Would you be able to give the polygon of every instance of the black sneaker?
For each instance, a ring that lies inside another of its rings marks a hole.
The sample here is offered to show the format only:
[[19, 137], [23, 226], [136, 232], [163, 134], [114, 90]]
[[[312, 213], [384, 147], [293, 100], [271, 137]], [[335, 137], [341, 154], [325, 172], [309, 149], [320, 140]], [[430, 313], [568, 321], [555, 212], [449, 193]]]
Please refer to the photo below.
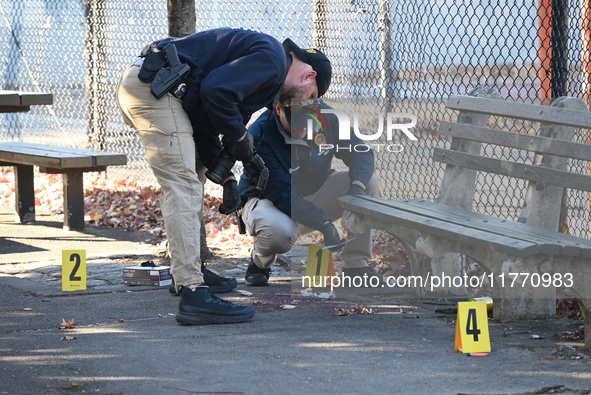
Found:
[[[227, 278], [219, 275], [206, 268], [206, 266], [202, 263], [201, 269], [203, 276], [204, 283], [207, 285], [212, 293], [223, 293], [231, 291], [237, 287], [237, 280], [234, 278]], [[172, 283], [169, 287], [169, 292], [174, 295], [179, 296], [181, 295], [180, 291], [177, 292], [174, 280], [173, 278]]]
[[[383, 276], [372, 269], [371, 267], [365, 266], [366, 267], [348, 268], [343, 268], [343, 275], [352, 278], [351, 282], [354, 284], [360, 284], [364, 287], [370, 287], [375, 286], [380, 287], [384, 284], [384, 280]], [[362, 277], [358, 280], [353, 280], [354, 277]], [[364, 275], [366, 275], [365, 279], [363, 281]]]
[[221, 276], [206, 268], [206, 267], [203, 263], [201, 267], [201, 272], [203, 273], [204, 283], [209, 286], [211, 292], [216, 293], [222, 293], [229, 292], [237, 287], [237, 280], [234, 278], [229, 278]]
[[246, 272], [245, 281], [246, 285], [253, 286], [267, 286], [270, 275], [271, 269], [262, 269], [257, 266], [252, 261], [248, 267]]
[[175, 317], [177, 322], [184, 325], [228, 324], [244, 322], [249, 320], [255, 315], [255, 310], [253, 306], [249, 306], [236, 305], [228, 301], [219, 298], [211, 293], [208, 287], [198, 287], [193, 291], [187, 287], [183, 287], [181, 291], [181, 299], [179, 305], [179, 311]]

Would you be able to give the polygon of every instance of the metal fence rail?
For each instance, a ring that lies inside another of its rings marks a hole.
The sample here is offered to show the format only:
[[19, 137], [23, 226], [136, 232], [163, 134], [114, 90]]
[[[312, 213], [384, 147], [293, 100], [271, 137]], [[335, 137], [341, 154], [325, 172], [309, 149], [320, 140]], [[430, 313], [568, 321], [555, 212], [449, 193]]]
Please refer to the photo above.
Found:
[[[589, 98], [591, 75], [591, 7], [588, 0], [511, 1], [507, 0], [466, 1], [310, 0], [288, 0], [279, 4], [262, 0], [204, 0], [196, 3], [197, 30], [225, 26], [249, 28], [266, 32], [281, 40], [290, 37], [304, 46], [314, 46], [323, 50], [333, 61], [334, 81], [326, 97], [328, 101], [353, 100], [380, 103], [382, 110], [409, 113], [417, 116], [419, 125], [412, 131], [419, 136], [418, 142], [400, 141], [406, 148], [402, 153], [378, 152], [376, 165], [385, 197], [435, 199], [442, 168], [430, 160], [431, 148], [446, 144], [436, 133], [438, 120], [453, 117], [443, 106], [443, 100], [451, 94], [465, 94], [478, 86], [495, 87], [505, 99], [538, 103], [563, 95]], [[54, 105], [34, 108], [29, 114], [0, 114], [0, 140], [21, 140], [99, 149], [128, 154], [129, 166], [110, 170], [111, 175], [117, 177], [133, 175], [141, 181], [153, 182], [136, 134], [124, 124], [117, 108], [115, 94], [119, 77], [145, 44], [165, 36], [167, 31], [166, 1], [162, 0], [0, 0], [0, 88], [46, 91], [54, 94]], [[568, 218], [571, 233], [589, 237], [588, 220], [589, 203], [587, 193], [569, 193]], [[492, 180], [484, 177], [478, 180], [480, 211], [515, 218], [513, 210], [501, 212], [497, 195], [490, 188]], [[506, 182], [508, 188], [521, 194], [524, 187], [522, 182]], [[584, 164], [572, 163], [580, 173], [588, 172]], [[591, 137], [578, 133], [577, 140], [585, 142]], [[521, 202], [508, 202], [516, 209]]]

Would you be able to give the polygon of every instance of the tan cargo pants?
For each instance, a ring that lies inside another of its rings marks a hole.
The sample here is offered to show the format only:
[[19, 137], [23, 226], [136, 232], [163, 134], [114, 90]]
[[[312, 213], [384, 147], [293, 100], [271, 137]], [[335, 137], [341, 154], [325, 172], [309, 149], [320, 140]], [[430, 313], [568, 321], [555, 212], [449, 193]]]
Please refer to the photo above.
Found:
[[168, 94], [158, 100], [151, 94], [149, 84], [138, 80], [139, 65], [133, 65], [124, 73], [117, 90], [117, 101], [127, 123], [138, 131], [140, 140], [144, 148], [146, 157], [161, 188], [161, 204], [172, 261], [171, 270], [177, 286], [184, 285], [199, 284], [203, 282], [200, 255], [200, 223], [203, 199], [203, 185], [197, 173], [196, 150], [192, 128], [188, 116], [182, 108], [182, 101]]
[[[242, 218], [250, 235], [254, 237], [254, 243], [252, 255], [253, 262], [260, 268], [268, 268], [275, 262], [277, 254], [286, 253], [292, 248], [300, 234], [306, 234], [313, 230], [295, 222], [288, 216], [275, 207], [269, 199], [259, 199], [254, 197], [249, 199], [243, 210]], [[343, 210], [337, 202], [338, 198], [347, 194], [351, 181], [347, 171], [333, 173], [316, 193], [304, 197], [320, 207], [329, 218], [334, 221], [342, 216]], [[352, 241], [346, 244], [342, 251], [343, 264], [345, 268], [367, 267], [367, 261], [371, 256], [372, 252], [371, 231], [358, 235], [348, 234], [348, 238], [357, 237]], [[379, 180], [373, 176], [366, 188], [366, 194], [370, 196], [380, 196]]]

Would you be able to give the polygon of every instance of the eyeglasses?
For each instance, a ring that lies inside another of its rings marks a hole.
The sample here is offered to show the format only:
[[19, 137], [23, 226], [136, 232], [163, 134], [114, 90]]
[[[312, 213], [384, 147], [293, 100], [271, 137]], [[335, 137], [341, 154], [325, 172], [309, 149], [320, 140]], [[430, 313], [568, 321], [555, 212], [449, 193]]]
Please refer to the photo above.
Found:
[[317, 99], [311, 99], [309, 100], [303, 100], [298, 103], [294, 103], [285, 106], [281, 106], [290, 125], [295, 129], [306, 128], [307, 120], [310, 119], [315, 118], [320, 109], [321, 100]]

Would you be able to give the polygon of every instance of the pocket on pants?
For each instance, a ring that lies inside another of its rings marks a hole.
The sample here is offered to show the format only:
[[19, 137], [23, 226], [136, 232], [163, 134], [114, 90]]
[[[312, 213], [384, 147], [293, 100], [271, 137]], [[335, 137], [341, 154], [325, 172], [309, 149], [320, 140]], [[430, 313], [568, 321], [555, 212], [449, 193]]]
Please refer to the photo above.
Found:
[[144, 147], [147, 159], [156, 174], [157, 172], [166, 177], [166, 173], [175, 174], [181, 178], [193, 178], [189, 175], [195, 172], [195, 146], [191, 135], [181, 137], [178, 133], [173, 133], [168, 135], [160, 131], [140, 131], [140, 139]]

